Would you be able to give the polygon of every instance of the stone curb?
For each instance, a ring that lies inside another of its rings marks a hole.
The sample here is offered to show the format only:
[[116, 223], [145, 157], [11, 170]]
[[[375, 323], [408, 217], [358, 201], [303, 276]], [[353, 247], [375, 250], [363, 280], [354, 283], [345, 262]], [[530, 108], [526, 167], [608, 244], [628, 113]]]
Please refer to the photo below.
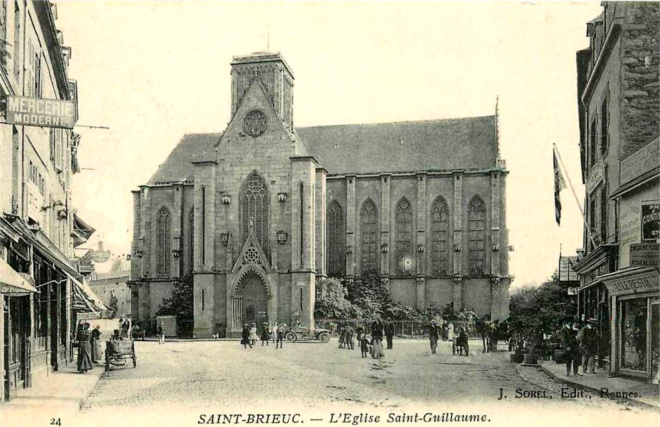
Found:
[[[563, 383], [594, 393], [598, 396], [600, 395], [600, 389], [587, 385], [572, 381], [571, 380], [557, 375], [542, 365], [538, 365], [543, 372], [550, 376], [554, 379]], [[660, 406], [658, 406], [641, 401], [634, 398], [628, 398], [627, 400], [619, 399], [610, 399], [615, 401], [620, 404], [629, 404], [640, 407], [644, 409], [649, 409], [660, 413]]]
[[78, 409], [79, 411], [84, 408], [87, 401], [100, 382], [100, 379], [106, 375], [105, 366], [103, 363], [94, 367], [98, 367], [101, 372], [101, 374], [97, 376], [96, 380], [93, 385], [78, 402]]

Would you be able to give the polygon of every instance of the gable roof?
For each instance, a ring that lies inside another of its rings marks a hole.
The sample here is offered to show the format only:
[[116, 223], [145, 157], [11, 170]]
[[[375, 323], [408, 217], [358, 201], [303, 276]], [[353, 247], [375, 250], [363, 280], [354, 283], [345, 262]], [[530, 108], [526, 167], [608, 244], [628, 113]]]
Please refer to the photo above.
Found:
[[165, 161], [148, 181], [148, 185], [153, 185], [161, 183], [167, 183], [183, 181], [193, 181], [194, 169], [192, 162], [211, 159], [214, 151], [214, 146], [218, 141], [222, 134], [220, 133], [204, 133], [202, 134], [186, 134], [172, 151]]
[[468, 170], [496, 168], [497, 150], [497, 124], [495, 115], [482, 117], [424, 121], [326, 126], [296, 128], [299, 134], [310, 152], [330, 174], [353, 174], [464, 169]]
[[[310, 155], [314, 156], [329, 174], [350, 174], [393, 173], [436, 170], [447, 171], [459, 169], [480, 170], [497, 167], [498, 144], [497, 137], [497, 120], [495, 116], [482, 117], [370, 124], [335, 125], [295, 128]], [[194, 168], [192, 162], [213, 159], [214, 147], [219, 141], [222, 133], [204, 133], [200, 134], [186, 134], [149, 181], [149, 185], [193, 180]]]

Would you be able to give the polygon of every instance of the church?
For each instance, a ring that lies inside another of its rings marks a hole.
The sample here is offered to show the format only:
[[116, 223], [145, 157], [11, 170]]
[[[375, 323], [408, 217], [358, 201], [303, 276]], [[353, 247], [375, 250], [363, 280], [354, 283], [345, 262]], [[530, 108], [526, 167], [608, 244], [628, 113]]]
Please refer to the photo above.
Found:
[[147, 183], [134, 192], [134, 219], [130, 284], [133, 320], [149, 327], [163, 301], [185, 279], [194, 283], [194, 337], [239, 336], [244, 323], [281, 322], [313, 326], [316, 280], [322, 277], [344, 278], [349, 281], [368, 273], [378, 273], [396, 301], [415, 307], [453, 304], [455, 311], [467, 307], [494, 320], [507, 318], [509, 302], [508, 239], [505, 198], [507, 170], [499, 155], [497, 112], [494, 116], [385, 123], [296, 127], [294, 123], [294, 72], [280, 53], [257, 53], [232, 58], [231, 119], [222, 133], [186, 134]]

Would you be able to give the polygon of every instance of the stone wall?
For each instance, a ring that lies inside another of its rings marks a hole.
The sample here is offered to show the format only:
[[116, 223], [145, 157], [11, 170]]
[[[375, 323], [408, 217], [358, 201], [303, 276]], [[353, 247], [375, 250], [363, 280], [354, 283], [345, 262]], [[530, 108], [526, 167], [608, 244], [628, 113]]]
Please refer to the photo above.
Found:
[[660, 81], [659, 77], [660, 63], [660, 3], [654, 2], [636, 2], [627, 4], [625, 21], [622, 26], [622, 52], [621, 56], [622, 64], [622, 130], [623, 148], [621, 154], [623, 159], [650, 141], [653, 137], [657, 136], [660, 125]]

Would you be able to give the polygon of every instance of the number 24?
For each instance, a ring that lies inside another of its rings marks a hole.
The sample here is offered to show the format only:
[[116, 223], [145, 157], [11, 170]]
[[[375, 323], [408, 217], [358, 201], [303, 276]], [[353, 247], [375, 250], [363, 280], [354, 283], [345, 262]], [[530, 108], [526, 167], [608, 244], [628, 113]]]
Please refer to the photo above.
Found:
[[50, 425], [53, 426], [61, 426], [61, 418], [51, 418], [50, 421]]

